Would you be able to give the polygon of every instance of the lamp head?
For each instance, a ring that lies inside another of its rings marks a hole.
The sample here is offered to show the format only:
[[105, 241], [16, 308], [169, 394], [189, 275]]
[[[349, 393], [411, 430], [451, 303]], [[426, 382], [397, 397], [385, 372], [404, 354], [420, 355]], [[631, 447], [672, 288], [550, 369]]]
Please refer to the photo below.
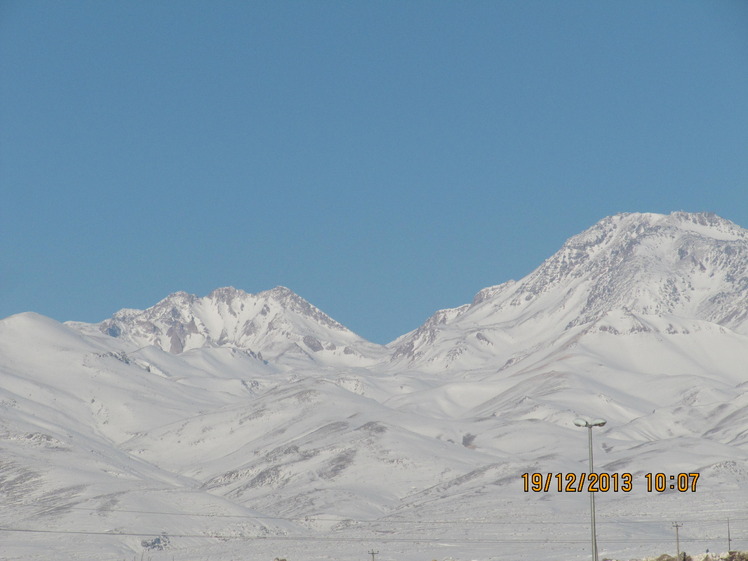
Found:
[[605, 425], [607, 421], [605, 419], [597, 418], [591, 421], [586, 420], [581, 418], [576, 418], [573, 422], [576, 426], [581, 427], [589, 428], [590, 427], [601, 427]]

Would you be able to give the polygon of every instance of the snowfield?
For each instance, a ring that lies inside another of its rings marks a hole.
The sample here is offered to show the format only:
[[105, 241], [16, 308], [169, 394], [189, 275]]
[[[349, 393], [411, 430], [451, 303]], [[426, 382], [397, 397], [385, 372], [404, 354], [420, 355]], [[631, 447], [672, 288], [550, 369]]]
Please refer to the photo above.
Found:
[[[748, 231], [712, 214], [614, 215], [573, 238], [526, 278], [481, 290], [470, 304], [437, 312], [423, 326], [383, 347], [364, 340], [288, 289], [280, 287], [256, 295], [225, 287], [203, 297], [176, 292], [147, 310], [123, 310], [99, 324], [61, 323], [30, 312], [0, 320], [0, 556], [9, 560], [268, 560], [308, 561], [364, 559], [391, 560], [590, 559], [589, 497], [578, 481], [588, 468], [587, 431], [574, 426], [573, 419], [603, 417], [608, 424], [593, 431], [596, 472], [630, 476], [631, 487], [596, 494], [599, 558], [629, 559], [675, 552], [674, 521], [679, 523], [680, 548], [692, 555], [728, 551], [728, 524], [732, 549], [748, 549]], [[540, 473], [551, 484], [536, 491], [525, 487], [524, 474]]]

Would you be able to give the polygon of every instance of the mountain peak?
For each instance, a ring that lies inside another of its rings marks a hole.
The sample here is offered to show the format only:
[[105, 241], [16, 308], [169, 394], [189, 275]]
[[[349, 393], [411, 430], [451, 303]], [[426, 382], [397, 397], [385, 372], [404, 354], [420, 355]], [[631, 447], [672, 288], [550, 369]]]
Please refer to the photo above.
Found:
[[588, 229], [572, 237], [565, 243], [563, 247], [586, 248], [598, 245], [603, 246], [615, 241], [628, 240], [651, 236], [663, 236], [678, 237], [691, 234], [709, 239], [728, 241], [743, 240], [748, 239], [748, 232], [730, 221], [709, 212], [693, 213], [678, 211], [668, 215], [652, 213], [623, 213], [604, 218]]
[[467, 357], [478, 365], [485, 360], [496, 361], [497, 340], [511, 341], [514, 347], [527, 344], [542, 331], [551, 339], [557, 339], [574, 328], [586, 328], [615, 311], [642, 316], [670, 316], [713, 323], [742, 333], [748, 331], [748, 232], [729, 221], [710, 213], [675, 212], [669, 215], [649, 213], [627, 213], [608, 217], [570, 239], [526, 278], [481, 290], [469, 305], [437, 313], [420, 328], [396, 341], [394, 359], [405, 357], [412, 363], [432, 363], [439, 368], [458, 360], [464, 366]]
[[518, 289], [527, 301], [556, 287], [584, 278], [608, 296], [605, 300], [612, 301], [634, 290], [645, 289], [661, 282], [683, 281], [687, 277], [709, 270], [715, 273], [720, 269], [729, 278], [734, 277], [745, 264], [748, 233], [743, 229], [713, 214], [676, 212], [669, 215], [646, 213], [619, 214], [602, 220], [590, 228], [568, 240], [559, 251], [548, 259], [535, 271], [521, 282]]
[[248, 294], [244, 291], [230, 286], [217, 288], [210, 292], [207, 297], [208, 298], [218, 301], [230, 301], [236, 298], [240, 298], [245, 296]]
[[288, 288], [284, 286], [278, 286], [264, 292], [271, 296], [280, 299], [292, 297], [298, 297], [298, 295]]
[[288, 288], [280, 286], [254, 295], [232, 287], [217, 288], [203, 298], [184, 292], [175, 292], [146, 310], [121, 310], [97, 326], [100, 332], [131, 341], [139, 345], [153, 345], [175, 354], [202, 347], [233, 347], [252, 352], [265, 359], [276, 360], [284, 356], [303, 356], [318, 361], [337, 361], [342, 358], [348, 361], [362, 359], [365, 363], [379, 354], [379, 346], [368, 342], [353, 333]]

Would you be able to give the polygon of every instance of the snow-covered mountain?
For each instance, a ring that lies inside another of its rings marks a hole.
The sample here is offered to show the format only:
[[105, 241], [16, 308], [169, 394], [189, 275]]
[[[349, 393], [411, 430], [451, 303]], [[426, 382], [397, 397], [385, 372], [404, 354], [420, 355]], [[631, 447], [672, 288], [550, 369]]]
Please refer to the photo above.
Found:
[[[311, 359], [317, 362], [341, 364], [367, 364], [382, 357], [384, 349], [361, 338], [287, 288], [278, 287], [255, 295], [230, 287], [215, 290], [203, 298], [183, 292], [174, 293], [147, 310], [123, 309], [107, 320], [95, 326], [101, 332], [142, 346], [153, 345], [174, 354], [205, 347], [229, 347], [249, 351], [259, 358], [276, 362], [287, 360]], [[90, 327], [82, 324], [74, 324], [82, 331], [90, 333]]]
[[510, 365], [585, 334], [600, 331], [615, 334], [649, 332], [663, 336], [703, 330], [727, 330], [735, 334], [748, 334], [748, 231], [712, 214], [692, 214], [677, 212], [668, 216], [653, 214], [623, 214], [607, 218], [566, 242], [563, 247], [526, 278], [481, 290], [470, 304], [437, 312], [423, 326], [392, 343], [394, 361], [416, 368], [468, 368]]
[[[681, 520], [681, 544], [691, 553], [726, 550], [725, 519], [733, 519], [733, 548], [748, 549], [736, 536], [746, 536], [744, 509], [748, 494], [748, 231], [711, 214], [617, 214], [574, 237], [526, 278], [481, 290], [470, 305], [438, 312], [420, 328], [383, 347], [365, 341], [284, 287], [253, 295], [227, 287], [202, 298], [177, 292], [147, 310], [123, 310], [100, 324], [62, 323], [29, 312], [0, 320], [0, 551], [2, 559], [126, 559], [146, 555], [155, 559], [350, 559], [377, 549], [384, 561], [405, 558], [476, 560], [504, 558], [564, 560], [589, 558], [588, 493], [554, 490], [524, 491], [522, 474], [580, 474], [587, 471], [587, 433], [572, 424], [578, 416], [606, 418], [608, 424], [594, 431], [595, 470], [632, 477], [633, 488], [597, 494], [598, 531], [601, 556], [623, 559], [671, 551], [673, 520]], [[678, 474], [699, 474], [696, 491], [677, 491]], [[648, 491], [646, 473], [665, 473], [665, 492]]]

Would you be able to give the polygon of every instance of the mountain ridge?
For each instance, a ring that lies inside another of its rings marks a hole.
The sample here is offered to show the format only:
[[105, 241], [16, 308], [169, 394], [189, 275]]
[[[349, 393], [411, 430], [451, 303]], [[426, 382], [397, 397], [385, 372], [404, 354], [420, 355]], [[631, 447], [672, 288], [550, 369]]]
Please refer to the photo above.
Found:
[[[123, 309], [96, 326], [101, 332], [142, 344], [153, 344], [175, 354], [201, 346], [234, 346], [274, 361], [288, 355], [341, 363], [350, 358], [350, 365], [364, 365], [383, 360], [414, 365], [447, 327], [470, 317], [483, 316], [468, 329], [488, 348], [495, 343], [478, 325], [501, 325], [505, 335], [533, 318], [546, 317], [551, 309], [564, 321], [564, 330], [598, 322], [615, 309], [643, 316], [673, 314], [707, 320], [740, 332], [748, 332], [748, 231], [712, 213], [688, 213], [680, 211], [665, 215], [650, 213], [623, 213], [605, 218], [566, 241], [559, 250], [526, 277], [481, 289], [469, 304], [438, 311], [415, 330], [383, 346], [366, 341], [286, 287], [279, 286], [253, 295], [231, 287], [218, 288], [203, 297], [177, 291], [146, 310]], [[722, 275], [722, 285], [716, 288], [711, 276]], [[79, 329], [91, 332], [84, 324], [68, 322]], [[453, 350], [452, 357], [463, 352]]]
[[[748, 380], [748, 335], [745, 331], [746, 231], [715, 216], [677, 214], [670, 215], [616, 214], [574, 237], [525, 278], [480, 290], [469, 304], [437, 312], [419, 328], [382, 347], [365, 341], [283, 286], [254, 295], [226, 286], [202, 298], [179, 291], [146, 310], [122, 310], [101, 324], [61, 323], [30, 312], [0, 320], [0, 501], [5, 554], [18, 559], [46, 559], [52, 550], [80, 560], [136, 558], [155, 537], [171, 535], [168, 556], [176, 561], [227, 561], [245, 556], [248, 546], [257, 558], [284, 555], [316, 561], [350, 558], [352, 549], [384, 546], [392, 557], [489, 561], [500, 545], [503, 556], [529, 561], [541, 554], [554, 561], [586, 558], [588, 497], [583, 493], [533, 492], [522, 488], [522, 474], [579, 474], [587, 470], [588, 436], [573, 424], [578, 417], [607, 419], [607, 425], [594, 430], [596, 470], [633, 476], [634, 490], [599, 494], [601, 555], [620, 559], [666, 549], [673, 539], [669, 521], [688, 515], [692, 540], [714, 549], [715, 524], [748, 504]], [[646, 473], [701, 473], [697, 492], [647, 491]], [[634, 523], [651, 512], [647, 527]]]

